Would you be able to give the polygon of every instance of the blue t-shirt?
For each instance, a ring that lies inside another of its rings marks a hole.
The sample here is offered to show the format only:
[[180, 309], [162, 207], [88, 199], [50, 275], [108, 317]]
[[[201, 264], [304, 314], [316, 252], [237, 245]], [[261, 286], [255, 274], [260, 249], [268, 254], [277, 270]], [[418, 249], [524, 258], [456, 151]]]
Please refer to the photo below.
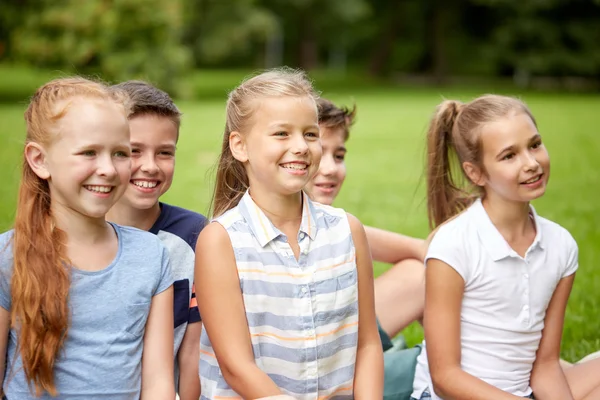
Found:
[[[181, 344], [188, 324], [201, 321], [195, 296], [194, 287], [195, 247], [199, 233], [207, 225], [207, 219], [202, 215], [192, 211], [162, 203], [160, 203], [161, 213], [150, 231], [159, 237], [169, 253], [170, 262], [174, 281], [174, 354], [176, 358], [179, 348]], [[177, 370], [177, 361], [175, 365]]]
[[[64, 345], [56, 361], [54, 369], [55, 382], [59, 394], [56, 399], [45, 393], [40, 398], [46, 400], [54, 399], [77, 400], [91, 399], [136, 400], [140, 398], [141, 382], [141, 364], [144, 332], [151, 305], [152, 297], [169, 288], [173, 284], [168, 253], [156, 236], [137, 229], [112, 224], [118, 236], [118, 252], [112, 263], [103, 270], [90, 272], [71, 268], [71, 284], [69, 295], [71, 322]], [[3, 387], [8, 400], [33, 399], [24, 374], [20, 354], [16, 353], [18, 331], [11, 328], [7, 348], [7, 363]], [[11, 307], [10, 280], [13, 264], [11, 239], [13, 231], [0, 234], [0, 306], [8, 311]]]

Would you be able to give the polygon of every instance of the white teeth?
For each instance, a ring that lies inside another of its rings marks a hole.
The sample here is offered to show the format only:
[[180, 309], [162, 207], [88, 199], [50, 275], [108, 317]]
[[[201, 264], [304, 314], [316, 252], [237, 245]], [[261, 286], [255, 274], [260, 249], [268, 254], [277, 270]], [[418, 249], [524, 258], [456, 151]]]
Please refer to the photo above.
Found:
[[146, 181], [132, 181], [135, 186], [146, 188], [153, 188], [157, 186], [157, 182], [155, 181], [150, 181], [152, 182]]
[[103, 193], [109, 193], [112, 189], [112, 187], [110, 186], [106, 186], [89, 185], [85, 186], [86, 189], [94, 192]]
[[283, 167], [289, 169], [299, 170], [303, 170], [307, 168], [307, 165], [294, 163], [289, 163], [287, 164], [282, 164]]
[[523, 182], [527, 184], [537, 182], [541, 177], [541, 175], [538, 176], [529, 180], [525, 182]]

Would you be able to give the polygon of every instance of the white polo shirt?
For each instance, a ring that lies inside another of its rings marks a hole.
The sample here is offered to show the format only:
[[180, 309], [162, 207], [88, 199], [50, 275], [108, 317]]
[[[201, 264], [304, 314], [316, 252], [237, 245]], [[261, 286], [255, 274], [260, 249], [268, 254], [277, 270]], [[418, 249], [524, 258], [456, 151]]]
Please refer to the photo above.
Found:
[[[527, 396], [532, 392], [529, 384], [532, 367], [542, 334], [547, 306], [560, 279], [575, 273], [578, 267], [578, 250], [576, 242], [567, 230], [557, 224], [537, 215], [531, 206], [531, 212], [535, 221], [537, 233], [524, 258], [518, 255], [508, 244], [490, 220], [480, 200], [476, 200], [466, 211], [439, 228], [429, 247], [426, 260], [434, 258], [445, 262], [459, 273], [465, 282], [461, 313], [461, 368], [468, 373], [500, 389], [518, 396]], [[434, 393], [429, 372], [426, 348], [423, 342], [423, 350], [418, 359], [412, 397], [419, 399], [423, 391], [428, 387], [433, 399], [439, 399]]]

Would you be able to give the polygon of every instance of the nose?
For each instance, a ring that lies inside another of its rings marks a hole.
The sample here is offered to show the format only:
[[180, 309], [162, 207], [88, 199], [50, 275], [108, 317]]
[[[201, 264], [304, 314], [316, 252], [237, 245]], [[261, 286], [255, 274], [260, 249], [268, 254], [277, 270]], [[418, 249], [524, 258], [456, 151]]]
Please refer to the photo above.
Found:
[[141, 160], [140, 170], [144, 172], [145, 173], [152, 175], [158, 172], [158, 167], [155, 161], [154, 154], [148, 152]]
[[535, 156], [535, 155], [530, 152], [525, 152], [525, 156], [523, 163], [524, 169], [527, 171], [536, 171], [539, 167], [539, 163]]
[[308, 145], [302, 133], [296, 135], [294, 135], [291, 152], [297, 155], [302, 155], [307, 154], [308, 150]]
[[98, 175], [105, 177], [110, 180], [114, 178], [117, 174], [117, 171], [114, 162], [113, 158], [109, 154], [106, 155], [98, 158], [97, 171]]
[[332, 156], [328, 155], [324, 155], [322, 156], [319, 168], [319, 173], [326, 176], [329, 176], [334, 174], [336, 169], [336, 165], [334, 160]]

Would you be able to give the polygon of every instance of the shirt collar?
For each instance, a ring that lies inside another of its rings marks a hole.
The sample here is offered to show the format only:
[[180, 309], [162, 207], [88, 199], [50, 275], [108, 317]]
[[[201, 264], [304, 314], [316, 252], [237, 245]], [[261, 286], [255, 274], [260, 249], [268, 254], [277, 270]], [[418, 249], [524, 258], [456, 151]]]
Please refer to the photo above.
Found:
[[[265, 246], [270, 242], [280, 236], [285, 236], [279, 229], [275, 227], [269, 219], [253, 200], [248, 189], [238, 204], [240, 213], [247, 223], [251, 231], [258, 241], [261, 247]], [[302, 218], [300, 227], [300, 231], [309, 236], [311, 240], [315, 239], [317, 230], [316, 227], [316, 214], [314, 205], [306, 194], [302, 191], [303, 201]]]
[[[518, 256], [516, 252], [512, 249], [498, 230], [493, 224], [483, 206], [481, 199], [477, 199], [470, 208], [469, 212], [471, 212], [476, 222], [478, 234], [483, 245], [494, 261], [498, 261], [509, 256]], [[533, 206], [530, 204], [530, 212], [533, 217], [536, 229], [536, 235], [532, 244], [529, 249], [533, 249], [537, 247], [544, 249], [541, 240], [542, 236], [540, 220]]]

